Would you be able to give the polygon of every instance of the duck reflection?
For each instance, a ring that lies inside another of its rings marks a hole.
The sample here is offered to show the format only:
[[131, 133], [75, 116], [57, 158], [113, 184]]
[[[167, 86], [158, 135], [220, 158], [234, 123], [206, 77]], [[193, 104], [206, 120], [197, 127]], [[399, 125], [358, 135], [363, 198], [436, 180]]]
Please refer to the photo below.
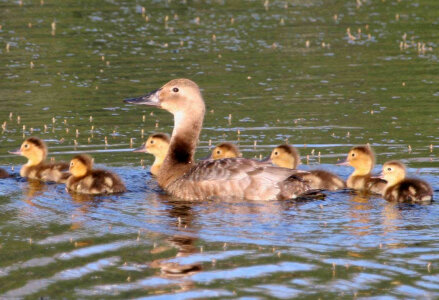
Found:
[[[153, 254], [163, 253], [173, 248], [177, 249], [177, 253], [173, 256], [154, 260], [151, 262], [150, 267], [155, 268], [159, 268], [161, 273], [161, 277], [169, 278], [182, 277], [186, 277], [201, 271], [202, 267], [201, 263], [195, 262], [196, 263], [183, 264], [172, 259], [176, 258], [189, 256], [195, 253], [199, 253], [201, 250], [194, 245], [199, 238], [193, 237], [194, 228], [193, 223], [197, 216], [192, 207], [197, 204], [190, 202], [183, 202], [180, 200], [171, 200], [167, 195], [158, 195], [160, 201], [167, 206], [167, 214], [169, 217], [168, 227], [170, 230], [180, 232], [170, 237], [166, 240], [169, 246], [156, 247], [150, 251]], [[182, 282], [181, 289], [183, 290], [187, 290], [191, 288], [193, 284], [190, 282]], [[192, 235], [188, 233], [192, 231]]]
[[84, 223], [86, 222], [85, 217], [89, 215], [90, 209], [95, 208], [99, 205], [102, 201], [100, 197], [87, 194], [77, 193], [73, 192], [69, 192], [70, 195], [74, 203], [78, 205], [76, 209], [72, 212], [71, 216], [72, 220], [72, 223], [70, 227], [71, 230], [76, 230], [80, 229], [84, 227]]
[[26, 187], [24, 190], [24, 201], [28, 204], [33, 206], [37, 205], [32, 201], [34, 198], [39, 196], [43, 194], [47, 189], [47, 184], [38, 180], [29, 179]]
[[355, 235], [360, 236], [366, 236], [371, 234], [371, 211], [373, 207], [369, 200], [370, 200], [370, 195], [361, 193], [359, 194], [353, 194], [349, 201], [349, 213], [351, 222], [347, 225], [349, 230]]

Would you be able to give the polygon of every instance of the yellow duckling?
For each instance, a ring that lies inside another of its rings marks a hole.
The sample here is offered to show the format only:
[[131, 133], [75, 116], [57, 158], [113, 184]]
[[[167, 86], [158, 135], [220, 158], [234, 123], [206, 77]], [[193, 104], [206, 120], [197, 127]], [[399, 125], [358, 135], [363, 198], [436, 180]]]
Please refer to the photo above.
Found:
[[382, 179], [378, 178], [372, 177], [371, 173], [374, 167], [375, 161], [375, 156], [372, 149], [368, 146], [356, 146], [351, 149], [348, 154], [347, 159], [343, 162], [342, 162], [337, 165], [346, 165], [354, 167], [354, 171], [349, 177], [347, 181], [347, 187], [352, 189], [364, 191], [368, 191], [382, 195], [386, 186], [386, 181]]
[[69, 167], [67, 163], [62, 162], [52, 163], [48, 163], [45, 161], [48, 153], [47, 145], [40, 139], [35, 137], [30, 137], [23, 142], [20, 148], [14, 151], [10, 151], [9, 153], [23, 156], [27, 158], [28, 162], [21, 167], [20, 174], [22, 176], [31, 179], [35, 179], [47, 182], [48, 181], [60, 182], [64, 183], [70, 174], [62, 171], [67, 171]]
[[154, 176], [158, 175], [160, 168], [167, 154], [170, 142], [170, 138], [167, 134], [163, 133], [156, 133], [149, 136], [146, 142], [140, 147], [132, 151], [135, 152], [144, 152], [149, 153], [153, 155], [155, 159], [151, 167], [150, 171]]
[[0, 168], [0, 179], [9, 178], [10, 176], [8, 172], [2, 168]]
[[[346, 186], [345, 182], [337, 176], [329, 172], [322, 170], [309, 170], [309, 173], [300, 174], [299, 176], [303, 179], [309, 182], [310, 188], [315, 189], [336, 190], [345, 188]], [[296, 169], [298, 164], [300, 163], [300, 157], [298, 151], [293, 147], [289, 145], [280, 145], [275, 148], [270, 155], [270, 159], [274, 165], [285, 168]]]
[[72, 174], [68, 179], [66, 183], [66, 189], [75, 192], [85, 194], [105, 194], [126, 192], [125, 186], [119, 177], [115, 174], [106, 170], [93, 170], [93, 161], [91, 157], [84, 154], [74, 156], [70, 163], [70, 173]]
[[207, 158], [216, 160], [218, 159], [227, 158], [231, 158], [242, 157], [242, 155], [237, 146], [231, 143], [227, 142], [224, 142], [219, 144], [212, 150], [211, 155]]
[[387, 184], [384, 193], [384, 198], [389, 201], [406, 202], [404, 201], [419, 202], [429, 202], [433, 200], [433, 193], [432, 189], [428, 183], [419, 179], [405, 178], [406, 174], [406, 169], [404, 164], [398, 161], [391, 161], [384, 164], [382, 170], [382, 176], [387, 182]]

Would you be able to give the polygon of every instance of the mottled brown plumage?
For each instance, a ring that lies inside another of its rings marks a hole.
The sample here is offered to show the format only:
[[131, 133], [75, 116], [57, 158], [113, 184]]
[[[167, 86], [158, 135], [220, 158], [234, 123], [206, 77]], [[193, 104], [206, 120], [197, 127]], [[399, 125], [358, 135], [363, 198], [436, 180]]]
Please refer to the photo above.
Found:
[[68, 179], [66, 185], [66, 190], [84, 194], [108, 194], [125, 192], [126, 188], [120, 178], [115, 174], [109, 171], [97, 169], [93, 171], [93, 161], [91, 157], [84, 154], [75, 156], [71, 161], [70, 166], [70, 173], [72, 174]]
[[422, 180], [410, 178], [405, 178], [406, 174], [406, 168], [401, 162], [395, 161], [391, 161], [383, 164], [382, 176], [387, 182], [384, 194], [384, 198], [389, 201], [404, 202], [431, 202], [433, 199], [433, 191], [429, 184]]
[[31, 179], [35, 179], [47, 182], [51, 181], [61, 183], [65, 182], [69, 175], [66, 171], [68, 170], [69, 166], [68, 164], [63, 162], [49, 163], [45, 161], [48, 153], [47, 146], [41, 139], [34, 137], [30, 137], [23, 142], [20, 148], [9, 153], [23, 156], [27, 158], [28, 162], [21, 167], [20, 174], [22, 176]]
[[8, 172], [2, 168], [0, 168], [0, 179], [2, 179], [9, 178], [10, 176]]
[[[298, 175], [299, 177], [308, 182], [309, 186], [313, 189], [336, 190], [342, 189], [346, 187], [346, 185], [344, 181], [336, 175], [324, 170], [311, 170], [305, 173]], [[296, 148], [290, 145], [283, 144], [276, 147], [272, 152], [270, 158], [273, 163], [278, 166], [287, 168], [296, 169], [298, 164], [300, 163], [300, 157], [298, 152]]]
[[373, 150], [368, 146], [357, 146], [352, 148], [349, 152], [346, 160], [338, 165], [348, 165], [354, 167], [354, 171], [349, 177], [347, 181], [347, 187], [353, 189], [363, 191], [370, 192], [382, 195], [386, 186], [386, 181], [382, 179], [372, 177], [371, 173], [374, 167], [375, 161], [375, 156]]
[[256, 200], [269, 200], [293, 198], [310, 190], [309, 186], [301, 180], [293, 176], [301, 171], [270, 166], [265, 163], [241, 158], [232, 158], [213, 161], [211, 160], [203, 161], [197, 164], [194, 161], [194, 155], [202, 125], [205, 111], [205, 106], [200, 90], [195, 83], [187, 79], [177, 79], [169, 82], [159, 89], [143, 97], [124, 100], [128, 103], [151, 105], [167, 110], [174, 115], [174, 128], [168, 153], [158, 174], [158, 182], [161, 187], [170, 194], [185, 200], [199, 200], [218, 197], [232, 197]]

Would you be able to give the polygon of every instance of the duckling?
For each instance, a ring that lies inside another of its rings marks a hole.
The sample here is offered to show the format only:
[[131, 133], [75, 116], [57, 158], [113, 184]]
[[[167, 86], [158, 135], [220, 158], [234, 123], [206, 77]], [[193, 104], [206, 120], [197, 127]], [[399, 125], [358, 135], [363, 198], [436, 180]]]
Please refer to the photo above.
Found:
[[433, 190], [427, 182], [418, 179], [406, 178], [406, 169], [404, 164], [398, 161], [391, 161], [384, 164], [382, 170], [382, 176], [387, 182], [384, 194], [384, 198], [389, 201], [406, 202], [404, 201], [419, 202], [429, 202], [433, 200]]
[[374, 167], [375, 160], [375, 156], [370, 146], [356, 146], [351, 149], [348, 154], [347, 159], [343, 162], [342, 162], [337, 165], [346, 165], [354, 167], [354, 171], [349, 177], [347, 181], [347, 187], [353, 189], [363, 191], [367, 191], [378, 194], [382, 195], [386, 186], [386, 181], [380, 178], [372, 177], [371, 173]]
[[150, 172], [155, 176], [157, 176], [161, 166], [166, 156], [169, 146], [170, 142], [170, 138], [167, 134], [163, 133], [156, 133], [149, 136], [146, 142], [142, 146], [138, 148], [133, 150], [133, 152], [144, 152], [149, 153], [153, 155], [155, 159], [152, 166], [151, 165]]
[[[331, 191], [342, 189], [346, 187], [345, 183], [342, 179], [335, 175], [327, 171], [323, 170], [310, 170], [309, 173], [301, 174], [300, 177], [309, 182], [311, 188], [316, 189], [332, 190]], [[300, 163], [300, 157], [297, 150], [292, 146], [284, 144], [285, 145], [280, 145], [275, 148], [270, 155], [270, 159], [274, 165], [285, 168], [296, 169], [298, 164]]]
[[174, 115], [174, 127], [171, 138], [169, 150], [159, 171], [157, 179], [159, 185], [169, 194], [178, 198], [188, 200], [196, 200], [229, 197], [256, 200], [290, 199], [306, 193], [311, 190], [307, 183], [296, 176], [304, 171], [292, 170], [269, 165], [265, 163], [243, 158], [230, 158], [218, 160], [205, 160], [195, 164], [194, 155], [202, 127], [205, 111], [205, 104], [198, 85], [189, 79], [177, 79], [169, 82], [160, 88], [144, 96], [125, 100], [125, 103], [148, 105], [157, 107], [168, 111]]
[[27, 158], [28, 162], [24, 165], [22, 167], [20, 171], [20, 175], [27, 178], [40, 180], [45, 182], [49, 181], [63, 183], [66, 181], [70, 174], [66, 172], [69, 168], [68, 164], [64, 162], [48, 163], [45, 161], [48, 153], [47, 145], [40, 139], [35, 137], [30, 137], [23, 142], [20, 148], [14, 151], [10, 151], [9, 153], [23, 156]]
[[218, 159], [242, 157], [242, 155], [237, 146], [231, 143], [227, 142], [223, 142], [223, 143], [218, 144], [212, 151], [209, 157], [208, 158], [216, 160]]
[[8, 172], [2, 168], [0, 168], [0, 179], [9, 178], [10, 176]]
[[75, 156], [71, 161], [69, 170], [71, 174], [66, 183], [66, 189], [75, 192], [85, 194], [105, 194], [126, 192], [125, 186], [119, 177], [110, 171], [97, 169], [98, 170], [93, 170], [93, 161], [91, 157], [84, 154]]

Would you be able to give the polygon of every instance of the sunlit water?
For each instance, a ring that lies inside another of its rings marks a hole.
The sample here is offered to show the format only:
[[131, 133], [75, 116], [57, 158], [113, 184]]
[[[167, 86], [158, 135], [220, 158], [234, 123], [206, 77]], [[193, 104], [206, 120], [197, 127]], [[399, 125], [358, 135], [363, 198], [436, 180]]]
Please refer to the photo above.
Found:
[[[74, 298], [240, 298], [342, 297], [435, 298], [439, 296], [439, 233], [437, 203], [426, 205], [392, 204], [376, 196], [366, 196], [347, 191], [328, 193], [325, 199], [275, 202], [225, 201], [182, 202], [164, 195], [148, 172], [152, 157], [130, 152], [155, 131], [172, 132], [172, 119], [168, 113], [147, 108], [123, 105], [122, 99], [147, 93], [173, 78], [187, 77], [196, 81], [203, 90], [207, 111], [197, 157], [205, 156], [212, 145], [225, 140], [238, 143], [245, 157], [266, 156], [275, 145], [286, 142], [296, 145], [302, 154], [302, 169], [323, 168], [346, 178], [352, 169], [333, 166], [353, 145], [371, 143], [377, 153], [377, 172], [384, 161], [398, 158], [408, 165], [410, 174], [430, 182], [439, 200], [438, 136], [439, 95], [437, 71], [438, 9], [436, 1], [232, 1], [183, 2], [179, 1], [11, 1], [1, 0], [0, 5], [0, 120], [4, 126], [0, 138], [0, 165], [17, 176], [0, 182], [0, 297], [15, 298], [44, 296]], [[51, 157], [66, 161], [75, 153], [88, 152], [99, 166], [117, 172], [128, 186], [127, 194], [97, 197], [70, 195], [62, 185], [27, 182], [16, 175], [24, 159], [7, 154], [32, 134], [48, 141]]]

